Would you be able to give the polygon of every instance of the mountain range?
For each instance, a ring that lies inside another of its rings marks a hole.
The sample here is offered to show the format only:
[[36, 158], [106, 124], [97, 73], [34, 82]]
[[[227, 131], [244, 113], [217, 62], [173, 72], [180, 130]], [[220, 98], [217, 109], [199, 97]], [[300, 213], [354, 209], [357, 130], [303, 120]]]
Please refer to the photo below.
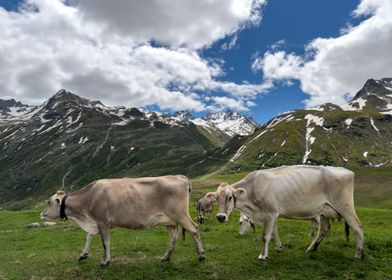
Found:
[[213, 172], [234, 172], [278, 166], [286, 164], [318, 164], [354, 167], [392, 168], [392, 78], [385, 78], [380, 80], [369, 79], [350, 102], [341, 106], [329, 103], [312, 108], [296, 110], [279, 115], [263, 125], [258, 125], [251, 119], [237, 112], [226, 112], [208, 113], [202, 117], [194, 117], [189, 112], [183, 111], [172, 114], [164, 114], [139, 108], [113, 107], [106, 106], [99, 101], [91, 101], [62, 89], [40, 106], [29, 106], [15, 100], [0, 100], [0, 206], [8, 208], [19, 209], [46, 197], [62, 185], [70, 189], [76, 189], [91, 181], [105, 177], [125, 177], [146, 176], [181, 173], [192, 177]]
[[192, 173], [194, 164], [204, 159], [205, 155], [227, 143], [235, 135], [248, 135], [258, 126], [253, 120], [235, 112], [208, 113], [201, 118], [196, 118], [186, 112], [179, 112], [172, 114], [163, 114], [143, 109], [105, 106], [99, 101], [91, 101], [65, 90], [61, 90], [40, 106], [29, 106], [13, 100], [0, 100], [0, 204], [10, 204], [25, 199], [46, 195], [62, 185], [78, 188], [91, 181], [104, 177], [145, 176], [173, 173]]

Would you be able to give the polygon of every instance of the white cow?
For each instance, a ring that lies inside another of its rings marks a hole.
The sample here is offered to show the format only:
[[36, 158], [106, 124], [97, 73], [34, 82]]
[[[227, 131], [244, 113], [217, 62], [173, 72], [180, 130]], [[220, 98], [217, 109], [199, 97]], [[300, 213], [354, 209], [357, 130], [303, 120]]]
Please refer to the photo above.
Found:
[[310, 219], [320, 216], [320, 226], [317, 236], [306, 251], [315, 251], [330, 229], [329, 219], [342, 217], [351, 228], [356, 236], [356, 258], [361, 260], [364, 256], [364, 242], [362, 226], [355, 212], [353, 196], [354, 186], [354, 173], [344, 168], [324, 166], [314, 166], [298, 165], [296, 166], [288, 166], [252, 172], [238, 182], [231, 185], [225, 184], [220, 185], [214, 194], [219, 206], [219, 211], [216, 216], [219, 222], [226, 222], [233, 210], [238, 209], [253, 219], [256, 224], [263, 224], [263, 237], [264, 247], [258, 259], [263, 260], [268, 257], [268, 246], [272, 233], [277, 231], [277, 218], [282, 217], [294, 219]]
[[239, 233], [240, 235], [244, 235], [248, 233], [252, 228], [254, 233], [255, 233], [255, 225], [253, 221], [253, 220], [248, 217], [243, 213], [241, 211], [240, 216], [239, 222], [240, 224], [240, 228]]

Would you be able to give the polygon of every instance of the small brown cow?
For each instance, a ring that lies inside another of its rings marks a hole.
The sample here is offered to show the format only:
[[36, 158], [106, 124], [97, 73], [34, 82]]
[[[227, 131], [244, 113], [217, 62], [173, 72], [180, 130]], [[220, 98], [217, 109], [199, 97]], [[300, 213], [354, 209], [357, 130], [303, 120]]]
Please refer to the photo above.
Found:
[[214, 220], [213, 219], [213, 205], [215, 200], [211, 193], [207, 193], [204, 197], [200, 198], [197, 205], [197, 209], [198, 215], [197, 219], [200, 224], [204, 224], [205, 223], [205, 219], [206, 213], [210, 213], [210, 221]]

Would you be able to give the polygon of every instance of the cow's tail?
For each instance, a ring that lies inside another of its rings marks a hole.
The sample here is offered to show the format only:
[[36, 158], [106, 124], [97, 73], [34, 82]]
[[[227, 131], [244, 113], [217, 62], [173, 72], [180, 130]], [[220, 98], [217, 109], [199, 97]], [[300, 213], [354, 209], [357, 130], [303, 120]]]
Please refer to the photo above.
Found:
[[249, 222], [251, 223], [251, 227], [253, 228], [253, 233], [255, 233], [255, 224], [253, 222]]
[[349, 234], [350, 236], [349, 226], [347, 222], [345, 220], [345, 231], [346, 241], [349, 242]]
[[186, 231], [182, 226], [182, 244], [184, 245], [186, 242]]
[[191, 193], [192, 189], [192, 184], [190, 179], [188, 179], [188, 189], [189, 195]]

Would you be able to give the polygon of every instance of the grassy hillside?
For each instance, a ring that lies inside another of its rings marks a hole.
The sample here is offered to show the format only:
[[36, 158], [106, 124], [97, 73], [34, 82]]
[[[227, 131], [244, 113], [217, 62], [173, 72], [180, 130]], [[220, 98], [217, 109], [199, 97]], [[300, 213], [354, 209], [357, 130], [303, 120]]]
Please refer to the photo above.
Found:
[[215, 152], [214, 157], [217, 162], [220, 158], [227, 159], [233, 159], [225, 165], [225, 170], [254, 170], [267, 167], [274, 167], [282, 165], [301, 164], [305, 162], [309, 164], [343, 166], [353, 168], [380, 167], [391, 168], [392, 164], [391, 160], [392, 148], [390, 140], [392, 136], [392, 117], [370, 109], [358, 112], [346, 111], [339, 109], [320, 111], [310, 110], [299, 110], [281, 115], [255, 130], [253, 134], [244, 137], [231, 146], [237, 148], [233, 150], [226, 146]]
[[345, 242], [342, 222], [332, 223], [332, 229], [316, 253], [306, 254], [305, 250], [312, 240], [308, 236], [310, 222], [302, 221], [280, 220], [279, 229], [284, 248], [280, 254], [270, 249], [270, 258], [262, 263], [257, 263], [256, 258], [260, 252], [261, 244], [260, 238], [261, 228], [257, 227], [256, 233], [241, 237], [238, 233], [238, 213], [226, 224], [219, 224], [214, 221], [201, 226], [201, 236], [207, 259], [203, 264], [198, 262], [193, 243], [188, 235], [185, 247], [178, 241], [172, 259], [169, 263], [160, 263], [159, 258], [165, 251], [168, 240], [168, 234], [164, 228], [156, 228], [149, 230], [135, 231], [123, 229], [115, 229], [111, 231], [112, 261], [108, 268], [100, 268], [102, 250], [99, 237], [94, 238], [88, 259], [81, 264], [76, 261], [84, 244], [85, 234], [74, 222], [61, 222], [51, 228], [43, 228], [27, 229], [26, 224], [38, 221], [38, 211], [14, 212], [0, 211], [0, 245], [2, 249], [0, 256], [0, 279], [332, 279], [392, 279], [392, 262], [390, 257], [392, 253], [392, 210], [366, 209], [360, 208], [358, 214], [364, 225], [366, 242], [366, 259], [362, 261], [354, 260], [354, 241]]
[[[100, 120], [90, 120], [90, 124], [78, 130], [76, 134], [67, 134], [59, 138], [56, 133], [51, 131], [44, 137], [40, 135], [31, 135], [33, 146], [27, 143], [11, 142], [6, 146], [6, 152], [0, 154], [0, 206], [12, 210], [29, 208], [32, 202], [31, 197], [38, 201], [44, 199], [61, 185], [63, 179], [67, 188], [78, 189], [90, 182], [100, 178], [107, 178], [153, 176], [169, 174], [187, 174], [192, 170], [192, 165], [200, 161], [205, 157], [205, 153], [215, 148], [214, 144], [200, 132], [196, 125], [178, 126], [172, 126], [159, 122], [151, 122], [143, 120], [135, 120], [124, 126], [101, 127]], [[88, 141], [84, 144], [80, 144], [80, 139], [88, 136]], [[5, 133], [13, 133], [12, 130]]]

